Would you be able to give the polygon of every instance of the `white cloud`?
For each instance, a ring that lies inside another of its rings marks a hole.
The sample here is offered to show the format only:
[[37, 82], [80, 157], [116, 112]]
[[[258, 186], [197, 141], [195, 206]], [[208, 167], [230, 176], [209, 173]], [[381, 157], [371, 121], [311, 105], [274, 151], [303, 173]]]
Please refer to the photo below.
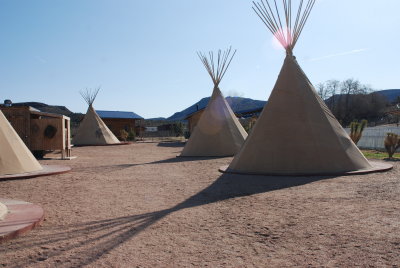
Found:
[[226, 97], [230, 96], [231, 97], [244, 97], [244, 92], [243, 92], [233, 89], [230, 90], [222, 92], [225, 94], [222, 94]]
[[370, 49], [366, 48], [362, 48], [360, 49], [356, 49], [349, 51], [337, 53], [324, 56], [320, 57], [312, 58], [307, 61], [317, 61], [331, 58], [335, 57], [349, 55], [364, 52]]

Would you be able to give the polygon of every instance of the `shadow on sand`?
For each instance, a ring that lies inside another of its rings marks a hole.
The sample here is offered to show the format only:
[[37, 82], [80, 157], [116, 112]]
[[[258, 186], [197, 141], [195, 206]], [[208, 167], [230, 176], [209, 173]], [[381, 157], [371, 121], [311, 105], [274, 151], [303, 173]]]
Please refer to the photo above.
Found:
[[[242, 196], [247, 196], [301, 185], [332, 177], [275, 177], [223, 174], [208, 187], [191, 197], [173, 207], [163, 210], [142, 214], [92, 221], [69, 225], [50, 227], [46, 230], [48, 234], [40, 236], [34, 239], [30, 237], [23, 237], [1, 249], [0, 253], [6, 251], [16, 251], [27, 249], [37, 252], [37, 256], [19, 256], [6, 264], [11, 267], [24, 267], [36, 263], [47, 262], [42, 264], [60, 267], [80, 267], [94, 262], [115, 248], [134, 238], [139, 233], [171, 213], [181, 210]], [[172, 159], [158, 162], [168, 162]]]
[[222, 157], [174, 157], [172, 158], [162, 160], [143, 163], [129, 163], [125, 164], [109, 165], [96, 166], [90, 167], [74, 168], [73, 171], [83, 172], [86, 171], [91, 171], [89, 172], [95, 171], [104, 173], [116, 171], [137, 166], [147, 165], [164, 164], [168, 164], [185, 162], [198, 161], [203, 161], [207, 160], [218, 159]]
[[176, 148], [180, 147], [184, 147], [186, 143], [184, 142], [161, 142], [156, 146], [163, 147], [176, 147]]
[[400, 158], [384, 158], [383, 160], [385, 161], [394, 162], [400, 161]]

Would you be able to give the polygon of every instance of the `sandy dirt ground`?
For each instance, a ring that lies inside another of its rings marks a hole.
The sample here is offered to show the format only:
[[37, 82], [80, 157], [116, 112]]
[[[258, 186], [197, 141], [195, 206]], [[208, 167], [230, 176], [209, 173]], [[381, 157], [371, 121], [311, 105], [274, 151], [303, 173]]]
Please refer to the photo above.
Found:
[[182, 145], [175, 143], [136, 143], [131, 145], [119, 146], [73, 148], [73, 154], [79, 158], [70, 161], [42, 160], [41, 164], [63, 164], [72, 166], [73, 171], [60, 175], [21, 180], [0, 181], [0, 193], [1, 197], [27, 201], [40, 205], [45, 209], [46, 215], [42, 226], [16, 239], [0, 244], [0, 267], [242, 267], [355, 267], [400, 267], [400, 162], [393, 162], [395, 168], [390, 172], [342, 177], [278, 177], [223, 175], [218, 172], [218, 167], [229, 163], [231, 158], [175, 158], [182, 149]]

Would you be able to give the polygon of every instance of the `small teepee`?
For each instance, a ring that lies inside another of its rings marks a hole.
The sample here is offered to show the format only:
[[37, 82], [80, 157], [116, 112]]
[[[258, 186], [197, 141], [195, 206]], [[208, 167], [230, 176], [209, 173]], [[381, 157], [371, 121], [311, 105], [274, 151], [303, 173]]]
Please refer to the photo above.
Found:
[[231, 47], [223, 53], [220, 49], [215, 60], [213, 52], [209, 52], [209, 59], [202, 53], [198, 52], [199, 57], [213, 81], [214, 85], [213, 92], [208, 104], [180, 156], [208, 156], [212, 157], [231, 156], [237, 153], [248, 135], [238, 120], [219, 89], [219, 85], [234, 56], [236, 51], [231, 55]]
[[80, 93], [89, 106], [86, 114], [80, 125], [76, 134], [73, 139], [73, 145], [108, 145], [121, 143], [116, 137], [110, 130], [98, 115], [93, 107], [93, 103], [100, 89], [98, 88], [94, 90], [86, 89], [85, 91], [81, 91]]
[[5, 175], [10, 175], [26, 173], [38, 171], [42, 170], [43, 168], [35, 158], [3, 114], [0, 109], [0, 176]]
[[299, 65], [292, 53], [316, 0], [308, 0], [304, 7], [303, 0], [299, 1], [298, 10], [292, 13], [292, 0], [283, 0], [283, 8], [279, 9], [275, 0], [275, 4], [269, 3], [270, 0], [261, 0], [257, 3], [253, 2], [253, 9], [286, 50], [286, 57], [275, 85], [268, 101], [251, 133], [242, 148], [225, 171], [235, 173], [275, 175], [295, 175], [338, 174], [351, 173], [372, 170], [372, 166], [356, 146], [317, 93], [313, 86]]

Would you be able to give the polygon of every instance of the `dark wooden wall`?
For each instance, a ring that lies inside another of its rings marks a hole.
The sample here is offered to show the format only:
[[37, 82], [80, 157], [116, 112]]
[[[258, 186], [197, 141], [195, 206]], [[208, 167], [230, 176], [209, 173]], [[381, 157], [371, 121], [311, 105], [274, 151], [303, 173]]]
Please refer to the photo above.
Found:
[[129, 132], [130, 129], [134, 129], [137, 135], [139, 134], [137, 129], [136, 127], [136, 123], [137, 119], [130, 119], [112, 118], [102, 118], [102, 119], [107, 126], [113, 133], [116, 137], [120, 138], [120, 131], [123, 129]]

